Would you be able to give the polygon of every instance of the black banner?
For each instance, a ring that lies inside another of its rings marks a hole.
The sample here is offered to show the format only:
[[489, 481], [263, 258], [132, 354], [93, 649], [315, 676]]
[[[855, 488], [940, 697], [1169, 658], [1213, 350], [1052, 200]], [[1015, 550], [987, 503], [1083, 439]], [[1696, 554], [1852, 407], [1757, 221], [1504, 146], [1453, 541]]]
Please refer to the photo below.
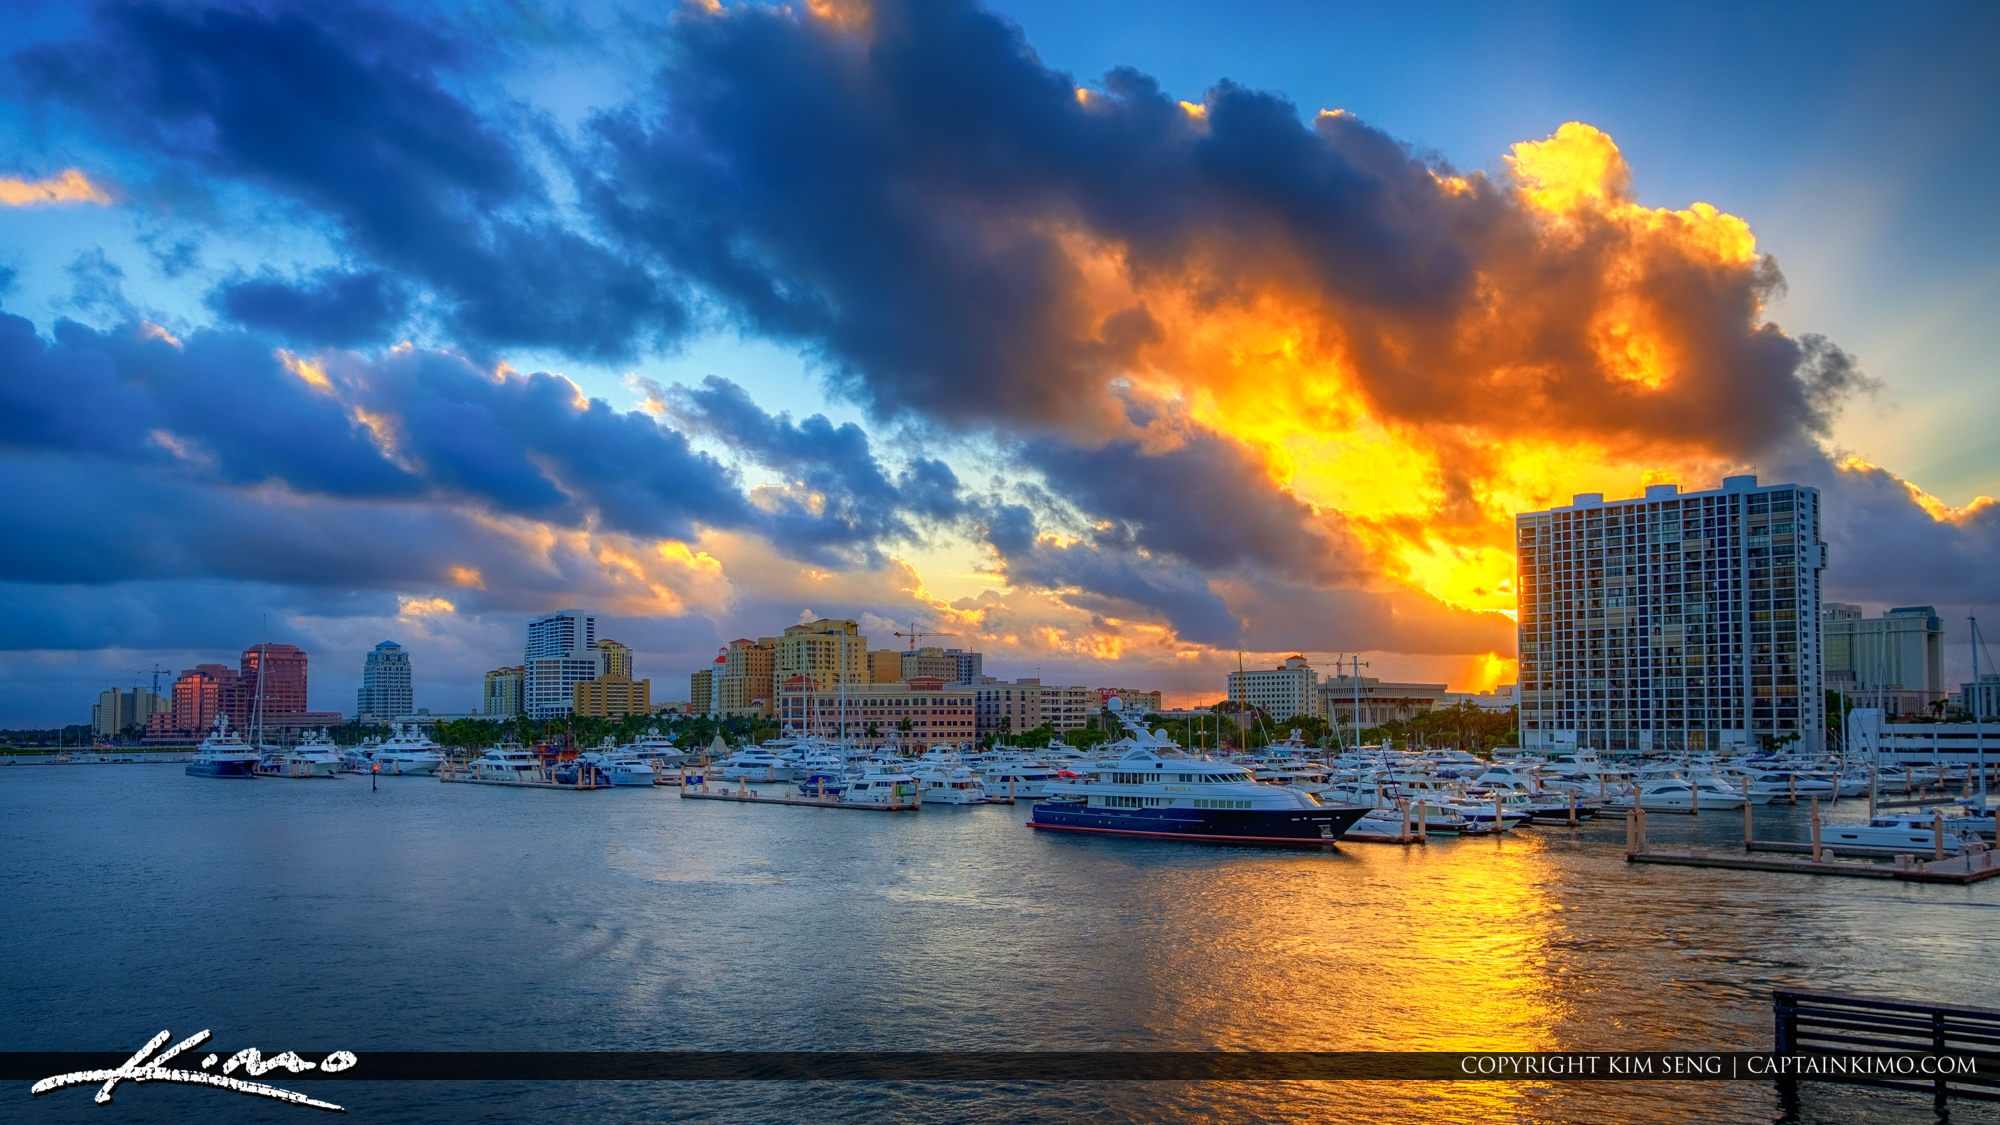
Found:
[[[267, 1056], [251, 1065], [229, 1068], [233, 1076], [286, 1084], [317, 1080], [403, 1081], [886, 1081], [909, 1082], [1016, 1081], [1520, 1080], [1765, 1080], [1780, 1078], [1847, 1080], [1983, 1079], [1988, 1056], [1881, 1053], [1779, 1055], [1753, 1052], [998, 1052], [930, 1051], [880, 1052], [353, 1052], [329, 1072], [318, 1064], [343, 1053], [294, 1051], [292, 1056], [311, 1069], [294, 1069]], [[59, 1074], [120, 1068], [131, 1053], [0, 1052], [0, 1081], [36, 1081]], [[191, 1068], [193, 1060], [183, 1057], [172, 1065]]]

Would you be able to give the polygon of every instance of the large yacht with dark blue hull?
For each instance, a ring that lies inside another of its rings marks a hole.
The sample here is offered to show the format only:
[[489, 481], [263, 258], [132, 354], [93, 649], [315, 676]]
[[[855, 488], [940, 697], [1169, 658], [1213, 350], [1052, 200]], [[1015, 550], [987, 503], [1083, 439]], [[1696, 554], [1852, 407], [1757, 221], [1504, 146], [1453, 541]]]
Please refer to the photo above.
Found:
[[1118, 756], [1097, 762], [1085, 777], [1052, 784], [1049, 797], [1034, 804], [1030, 828], [1220, 844], [1264, 846], [1323, 847], [1332, 844], [1368, 812], [1368, 808], [1325, 806], [1313, 795], [1293, 787], [1258, 784], [1250, 770], [1237, 764], [1185, 757], [1163, 731], [1150, 732], [1122, 714], [1129, 736], [1108, 747]]
[[254, 778], [261, 755], [237, 732], [230, 729], [226, 715], [217, 714], [212, 732], [199, 745], [196, 753], [184, 770], [189, 776], [220, 778]]

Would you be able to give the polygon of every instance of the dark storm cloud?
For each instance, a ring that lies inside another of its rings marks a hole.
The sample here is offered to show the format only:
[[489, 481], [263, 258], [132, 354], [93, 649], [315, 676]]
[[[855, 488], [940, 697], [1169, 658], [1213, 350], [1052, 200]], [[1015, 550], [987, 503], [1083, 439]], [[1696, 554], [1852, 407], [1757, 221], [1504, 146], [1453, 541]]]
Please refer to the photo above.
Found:
[[1154, 552], [1172, 554], [1208, 570], [1253, 564], [1301, 577], [1328, 580], [1353, 574], [1361, 555], [1339, 526], [1337, 513], [1319, 513], [1271, 482], [1264, 467], [1251, 459], [1242, 447], [1207, 431], [1193, 430], [1174, 448], [1150, 453], [1135, 441], [1118, 441], [1091, 449], [1047, 439], [1027, 443], [1020, 451], [1020, 462], [1037, 470], [1060, 496], [1084, 511], [1128, 523], [1133, 543]]
[[282, 369], [267, 345], [237, 333], [208, 331], [193, 334], [179, 346], [137, 330], [105, 334], [71, 321], [57, 322], [53, 341], [44, 341], [27, 320], [0, 312], [0, 447], [103, 457], [167, 468], [179, 465], [219, 484], [242, 486], [278, 481], [298, 491], [346, 496], [413, 496], [423, 484], [384, 456], [339, 405]]
[[[763, 535], [788, 556], [816, 561], [876, 556], [882, 542], [914, 536], [913, 521], [948, 521], [960, 512], [957, 480], [943, 464], [919, 458], [896, 476], [879, 464], [859, 429], [765, 414], [734, 385], [715, 381], [685, 396], [690, 417], [752, 458], [793, 470], [825, 503], [752, 504], [735, 470], [690, 445], [687, 435], [638, 411], [618, 411], [558, 375], [484, 371], [461, 356], [406, 348], [373, 359], [344, 352], [301, 359], [243, 331], [208, 329], [174, 340], [145, 324], [103, 332], [66, 320], [45, 340], [23, 319], [0, 312], [0, 452], [17, 460], [20, 474], [51, 473], [50, 483], [16, 493], [15, 501], [31, 506], [7, 525], [74, 546], [95, 542], [63, 524], [81, 511], [61, 498], [85, 486], [59, 481], [110, 481], [103, 465], [118, 465], [184, 489], [171, 515], [155, 504], [131, 517], [147, 525], [126, 538], [167, 576], [231, 573], [235, 536], [189, 538], [238, 510], [249, 523], [264, 506], [240, 507], [240, 491], [273, 485], [302, 500], [405, 502], [428, 508], [526, 518], [568, 528], [687, 540], [709, 527]], [[317, 574], [315, 558], [367, 585], [370, 573], [288, 516], [283, 504], [273, 506], [274, 537], [255, 552], [262, 579], [284, 583]], [[14, 562], [46, 580], [110, 581], [132, 576], [124, 548], [100, 554], [96, 548], [54, 549]], [[456, 517], [432, 531], [456, 542], [466, 533]], [[391, 542], [417, 529], [382, 529]]]
[[1934, 604], [1949, 613], [2000, 605], [2000, 573], [1993, 561], [2000, 558], [2000, 504], [1986, 498], [1942, 520], [1926, 509], [1908, 483], [1887, 470], [1860, 462], [1837, 462], [1816, 448], [1799, 448], [1765, 465], [1762, 479], [1794, 481], [1819, 487], [1821, 494], [1821, 533], [1829, 552], [1823, 587], [1827, 600], [1855, 601], [1888, 606]]
[[[256, 184], [306, 204], [336, 223], [356, 252], [420, 280], [442, 297], [449, 327], [469, 344], [552, 346], [585, 356], [623, 356], [640, 337], [679, 332], [685, 314], [645, 270], [556, 221], [546, 191], [517, 138], [519, 125], [488, 119], [439, 80], [458, 62], [455, 45], [411, 22], [368, 7], [206, 8], [137, 3], [100, 7], [85, 41], [32, 48], [13, 57], [15, 70], [33, 96], [73, 107], [98, 129], [162, 161]], [[270, 313], [270, 293], [245, 311]]]
[[1242, 625], [1202, 571], [1178, 559], [1144, 551], [1129, 529], [1119, 525], [1096, 528], [1083, 538], [1041, 538], [1034, 514], [1025, 506], [1005, 503], [986, 506], [979, 516], [988, 543], [999, 553], [1010, 585], [1050, 589], [1069, 604], [1090, 613], [1123, 618], [1139, 617], [1166, 621], [1181, 638], [1197, 644], [1227, 646], [1239, 640]]
[[870, 552], [876, 543], [917, 535], [907, 516], [915, 514], [936, 522], [952, 519], [963, 511], [956, 475], [941, 460], [918, 458], [894, 480], [877, 458], [867, 433], [852, 423], [837, 425], [818, 413], [794, 423], [789, 413], [767, 413], [735, 382], [709, 375], [698, 388], [676, 387], [665, 395], [670, 414], [686, 429], [715, 436], [736, 453], [784, 474], [794, 489], [768, 498], [770, 533], [774, 540], [800, 542], [827, 549], [864, 548], [855, 560], [872, 564], [880, 560]]
[[378, 341], [402, 320], [407, 300], [393, 280], [379, 271], [347, 272], [328, 270], [292, 283], [271, 275], [221, 284], [209, 297], [210, 305], [220, 314], [248, 328], [265, 331], [301, 346], [352, 346]]

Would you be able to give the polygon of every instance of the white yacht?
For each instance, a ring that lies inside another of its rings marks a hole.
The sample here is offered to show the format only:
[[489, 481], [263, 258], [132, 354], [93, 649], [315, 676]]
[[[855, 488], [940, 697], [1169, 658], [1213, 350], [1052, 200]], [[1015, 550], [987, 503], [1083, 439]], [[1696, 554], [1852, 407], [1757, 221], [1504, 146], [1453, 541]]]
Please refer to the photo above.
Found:
[[1369, 810], [1363, 807], [1327, 807], [1308, 792], [1257, 783], [1247, 768], [1234, 764], [1186, 757], [1164, 731], [1147, 731], [1123, 711], [1115, 697], [1108, 705], [1126, 726], [1129, 735], [1106, 748], [1115, 756], [1097, 762], [1088, 777], [1062, 780], [1047, 800], [1034, 804], [1030, 828], [1220, 843], [1302, 846], [1330, 845]]
[[533, 751], [514, 743], [502, 743], [489, 748], [478, 758], [474, 759], [470, 766], [471, 778], [479, 781], [540, 784], [547, 779], [542, 764]]
[[[1938, 839], [1934, 820], [1920, 815], [1877, 817], [1865, 824], [1822, 825], [1820, 832], [1822, 847], [1844, 850], [1869, 850], [1887, 853], [1936, 854]], [[1949, 856], [1984, 843], [1977, 833], [1953, 827], [1948, 821], [1944, 831], [1943, 850]]]
[[392, 736], [375, 748], [372, 758], [380, 773], [388, 775], [428, 775], [436, 773], [444, 757], [442, 749], [424, 733], [417, 724], [399, 724], [394, 725]]
[[649, 728], [646, 734], [636, 739], [625, 750], [630, 756], [652, 763], [657, 771], [663, 773], [679, 766], [686, 760], [687, 754], [675, 745], [670, 736], [663, 735], [655, 725]]
[[1601, 804], [1607, 808], [1630, 809], [1635, 805], [1647, 811], [1740, 810], [1746, 803], [1746, 798], [1740, 789], [1733, 789], [1714, 778], [1698, 778], [1692, 781], [1675, 777], [1644, 781], [1634, 790], [1607, 797]]
[[1051, 767], [1033, 762], [1017, 760], [989, 761], [981, 767], [981, 779], [985, 784], [990, 799], [1023, 799], [1038, 800], [1050, 795], [1051, 787], [1061, 780], [1059, 772]]
[[968, 766], [948, 766], [937, 761], [925, 762], [921, 761], [911, 767], [910, 774], [918, 780], [921, 800], [926, 803], [957, 805], [971, 805], [987, 803], [988, 791], [979, 776]]
[[658, 782], [659, 772], [653, 763], [612, 746], [602, 746], [596, 750], [580, 755], [578, 760], [593, 765], [607, 782], [613, 787], [653, 786]]
[[919, 781], [899, 764], [872, 761], [846, 780], [841, 800], [851, 803], [918, 806], [921, 802], [919, 794]]
[[183, 771], [190, 776], [222, 778], [247, 778], [256, 776], [260, 756], [245, 740], [238, 731], [231, 729], [226, 714], [217, 713], [211, 733], [200, 743], [193, 758]]
[[294, 748], [266, 755], [259, 767], [259, 775], [294, 778], [336, 778], [344, 767], [343, 755], [324, 730], [309, 732]]
[[792, 781], [796, 776], [795, 766], [791, 760], [769, 749], [768, 746], [742, 748], [727, 758], [712, 765], [709, 771], [714, 778], [725, 781], [762, 782]]

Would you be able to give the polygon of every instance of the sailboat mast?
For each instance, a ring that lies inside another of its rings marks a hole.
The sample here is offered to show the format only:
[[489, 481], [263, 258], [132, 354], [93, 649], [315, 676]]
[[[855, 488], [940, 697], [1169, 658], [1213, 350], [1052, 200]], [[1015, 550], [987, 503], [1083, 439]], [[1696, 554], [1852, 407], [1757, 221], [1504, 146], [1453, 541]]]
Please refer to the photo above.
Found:
[[1970, 709], [1972, 713], [1975, 733], [1975, 752], [1978, 763], [1980, 786], [1980, 805], [1982, 810], [1986, 809], [1988, 794], [1988, 780], [1984, 753], [1983, 724], [1980, 702], [1983, 697], [1980, 684], [1979, 669], [1980, 638], [1976, 616], [1968, 616], [1970, 634], [1972, 673]]

